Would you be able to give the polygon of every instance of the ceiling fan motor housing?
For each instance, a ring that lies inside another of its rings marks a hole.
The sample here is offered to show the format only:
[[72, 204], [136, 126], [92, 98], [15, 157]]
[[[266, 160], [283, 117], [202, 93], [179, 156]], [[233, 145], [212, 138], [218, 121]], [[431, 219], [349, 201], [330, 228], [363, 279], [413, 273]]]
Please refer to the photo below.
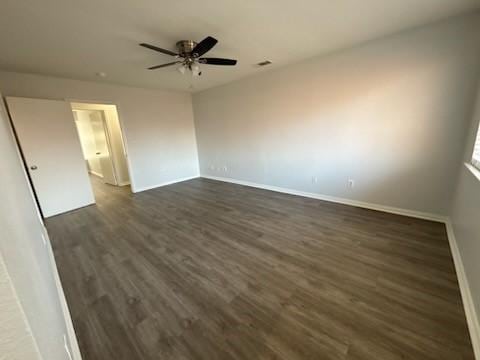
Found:
[[181, 40], [176, 43], [176, 46], [178, 50], [180, 56], [185, 57], [191, 56], [193, 54], [191, 54], [193, 50], [197, 44], [195, 41], [189, 40]]

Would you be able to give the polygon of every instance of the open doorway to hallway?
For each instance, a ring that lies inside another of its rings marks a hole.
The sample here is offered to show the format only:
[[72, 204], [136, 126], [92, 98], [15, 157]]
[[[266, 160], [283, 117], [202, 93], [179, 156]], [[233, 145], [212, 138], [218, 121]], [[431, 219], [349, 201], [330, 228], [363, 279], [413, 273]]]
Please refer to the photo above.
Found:
[[74, 116], [76, 126], [80, 140], [82, 151], [91, 180], [95, 190], [99, 184], [107, 184], [107, 186], [126, 186], [130, 184], [130, 179], [123, 137], [116, 106], [111, 104], [103, 104], [72, 102], [71, 105]]
[[[12, 125], [32, 188], [42, 216], [46, 218], [87, 206], [95, 203], [97, 185], [113, 187], [129, 191], [130, 176], [124, 139], [116, 107], [112, 104], [87, 103], [59, 100], [12, 97], [7, 97], [6, 100]], [[97, 183], [92, 181], [93, 176], [97, 177]]]

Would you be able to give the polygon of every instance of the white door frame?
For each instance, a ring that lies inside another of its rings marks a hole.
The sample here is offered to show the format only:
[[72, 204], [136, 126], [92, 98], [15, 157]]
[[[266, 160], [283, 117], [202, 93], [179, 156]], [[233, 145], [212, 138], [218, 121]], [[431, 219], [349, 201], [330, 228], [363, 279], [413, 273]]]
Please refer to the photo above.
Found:
[[[111, 165], [113, 169], [113, 174], [116, 185], [119, 186], [118, 176], [117, 169], [115, 162], [113, 158], [113, 153], [111, 143], [111, 135], [108, 126], [107, 127], [106, 115], [104, 110], [95, 110], [101, 112], [101, 115], [103, 130], [105, 134], [106, 142], [109, 154]], [[122, 139], [123, 137], [123, 132], [122, 134]]]
[[125, 152], [126, 161], [130, 180], [130, 184], [131, 192], [133, 193], [137, 192], [137, 190], [131, 164], [129, 147], [128, 146], [128, 142], [123, 121], [123, 117], [120, 103], [115, 101], [103, 100], [84, 99], [68, 98], [63, 99], [70, 104], [73, 103], [94, 104], [107, 105], [112, 105], [116, 106], [118, 120], [122, 135], [122, 141]]

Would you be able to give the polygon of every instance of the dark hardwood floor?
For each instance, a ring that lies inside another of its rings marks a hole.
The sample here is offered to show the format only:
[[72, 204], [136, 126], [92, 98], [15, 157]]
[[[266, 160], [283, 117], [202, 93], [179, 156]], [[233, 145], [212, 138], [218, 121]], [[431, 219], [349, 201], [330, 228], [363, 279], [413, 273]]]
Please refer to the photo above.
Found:
[[62, 281], [84, 360], [134, 360], [138, 359], [215, 360], [377, 359], [386, 360], [409, 359], [474, 359], [454, 268], [443, 224], [203, 179], [196, 179], [132, 195], [127, 188], [117, 188], [94, 181], [97, 204], [48, 219], [47, 223]]

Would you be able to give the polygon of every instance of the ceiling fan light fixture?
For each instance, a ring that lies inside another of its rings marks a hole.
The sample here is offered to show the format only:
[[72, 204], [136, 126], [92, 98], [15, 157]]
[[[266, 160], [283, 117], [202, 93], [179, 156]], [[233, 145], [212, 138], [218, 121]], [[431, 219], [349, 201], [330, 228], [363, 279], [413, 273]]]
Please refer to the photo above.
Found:
[[181, 64], [183, 65], [181, 65], [176, 69], [183, 75], [184, 75], [186, 71], [186, 69], [185, 65]]
[[218, 42], [214, 37], [208, 36], [198, 43], [191, 40], [181, 40], [176, 43], [177, 52], [162, 48], [146, 43], [139, 43], [140, 46], [168, 55], [172, 56], [177, 60], [172, 62], [162, 64], [149, 67], [148, 70], [153, 70], [181, 64], [176, 68], [181, 74], [185, 74], [187, 71], [193, 77], [197, 77], [203, 75], [199, 64], [223, 66], [232, 66], [237, 64], [237, 60], [223, 58], [201, 57], [215, 46]]
[[192, 76], [199, 76], [201, 75], [201, 71], [199, 65], [196, 63], [195, 63], [191, 65], [191, 68]]

